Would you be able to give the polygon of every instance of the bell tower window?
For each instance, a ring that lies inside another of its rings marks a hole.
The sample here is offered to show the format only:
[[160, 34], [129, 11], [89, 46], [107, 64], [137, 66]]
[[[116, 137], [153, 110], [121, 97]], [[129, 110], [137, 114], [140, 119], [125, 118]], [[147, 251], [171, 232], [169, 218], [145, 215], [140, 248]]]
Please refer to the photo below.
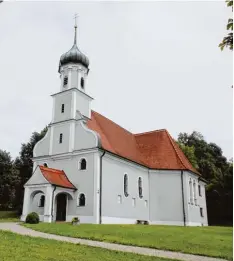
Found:
[[82, 76], [81, 81], [81, 88], [84, 89], [84, 78]]
[[65, 76], [63, 82], [63, 86], [66, 87], [68, 83], [68, 78], [69, 77]]
[[64, 113], [64, 104], [62, 104], [61, 109], [61, 113]]
[[59, 143], [62, 143], [63, 138], [63, 134], [61, 133], [59, 137]]

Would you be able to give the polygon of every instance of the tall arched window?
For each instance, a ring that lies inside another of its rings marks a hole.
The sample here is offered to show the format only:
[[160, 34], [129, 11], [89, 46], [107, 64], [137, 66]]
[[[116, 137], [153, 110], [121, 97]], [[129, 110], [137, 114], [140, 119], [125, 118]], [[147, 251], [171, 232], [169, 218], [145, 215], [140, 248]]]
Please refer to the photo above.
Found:
[[189, 183], [190, 197], [190, 203], [193, 204], [193, 198], [192, 185], [192, 181], [190, 178]]
[[129, 196], [128, 191], [128, 177], [126, 173], [124, 176], [124, 194], [127, 198], [128, 194]]
[[196, 190], [196, 184], [194, 179], [193, 184], [193, 189], [194, 197], [194, 201], [195, 205], [197, 205], [197, 201]]
[[139, 197], [142, 198], [143, 198], [143, 192], [142, 189], [143, 191], [142, 186], [142, 179], [140, 176], [138, 180], [138, 185]]
[[45, 203], [45, 197], [46, 196], [42, 195], [39, 200], [39, 207], [44, 207]]
[[85, 206], [85, 196], [82, 192], [79, 196], [79, 206]]
[[79, 166], [80, 170], [85, 170], [87, 167], [87, 163], [85, 159], [81, 159], [80, 162], [80, 168]]

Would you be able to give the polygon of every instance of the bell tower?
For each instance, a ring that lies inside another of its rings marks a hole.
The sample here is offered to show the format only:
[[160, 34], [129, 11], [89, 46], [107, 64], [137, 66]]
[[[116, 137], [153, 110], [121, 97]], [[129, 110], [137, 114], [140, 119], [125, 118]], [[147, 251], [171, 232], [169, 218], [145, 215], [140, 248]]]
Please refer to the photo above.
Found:
[[77, 48], [77, 30], [76, 17], [75, 15], [74, 38], [74, 42], [72, 48], [60, 57], [58, 73], [59, 72], [61, 81], [59, 90], [60, 91], [52, 95], [53, 99], [53, 105], [52, 120], [50, 125], [51, 129], [50, 146], [50, 155], [69, 152], [73, 151], [75, 134], [75, 125], [78, 120], [86, 121], [86, 120], [91, 118], [91, 102], [93, 98], [87, 94], [87, 81], [89, 70], [89, 59]]

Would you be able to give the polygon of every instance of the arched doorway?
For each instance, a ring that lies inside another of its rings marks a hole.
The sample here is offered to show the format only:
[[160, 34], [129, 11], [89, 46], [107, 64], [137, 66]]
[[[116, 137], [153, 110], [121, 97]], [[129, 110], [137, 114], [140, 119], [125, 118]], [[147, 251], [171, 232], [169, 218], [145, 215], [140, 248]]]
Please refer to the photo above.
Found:
[[66, 221], [66, 216], [67, 200], [67, 195], [63, 193], [57, 195], [57, 204], [56, 217], [56, 221]]

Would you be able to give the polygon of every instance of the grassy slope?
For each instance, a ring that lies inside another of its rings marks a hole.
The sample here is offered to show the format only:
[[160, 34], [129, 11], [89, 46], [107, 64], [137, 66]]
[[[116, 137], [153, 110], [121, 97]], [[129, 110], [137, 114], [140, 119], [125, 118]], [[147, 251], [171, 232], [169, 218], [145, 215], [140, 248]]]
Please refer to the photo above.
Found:
[[133, 261], [172, 261], [172, 260], [153, 257], [143, 256], [135, 254], [129, 253], [120, 252], [85, 246], [72, 244], [70, 243], [65, 243], [53, 240], [37, 238], [33, 238], [31, 237], [18, 235], [10, 232], [0, 231], [0, 261], [10, 261], [14, 260], [21, 261], [30, 261], [34, 260], [41, 261], [63, 261], [67, 260], [78, 261]]
[[17, 214], [15, 211], [0, 211], [0, 222], [15, 222], [19, 221], [19, 217], [18, 219]]
[[125, 225], [94, 225], [84, 224], [77, 226], [73, 226], [68, 223], [53, 223], [51, 224], [42, 223], [35, 225], [30, 225], [28, 224], [24, 225], [33, 229], [54, 234], [91, 239], [94, 240], [105, 241], [130, 245], [134, 245], [182, 252], [216, 257], [222, 257], [231, 260], [232, 258], [232, 233], [233, 229], [230, 227], [184, 227], [162, 226]]

